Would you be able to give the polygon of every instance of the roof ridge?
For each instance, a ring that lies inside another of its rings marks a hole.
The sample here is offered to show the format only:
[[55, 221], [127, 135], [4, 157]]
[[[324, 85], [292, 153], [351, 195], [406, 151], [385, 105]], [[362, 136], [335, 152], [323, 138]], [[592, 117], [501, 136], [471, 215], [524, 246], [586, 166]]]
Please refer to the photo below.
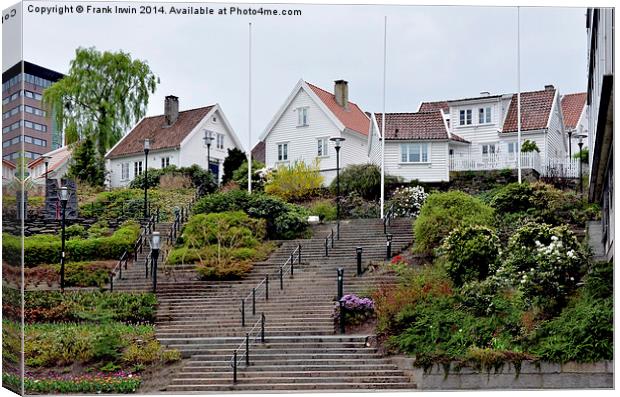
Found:
[[[179, 111], [179, 114], [188, 112], [200, 110], [208, 108], [211, 108], [217, 105], [217, 103], [215, 104], [203, 106], [198, 107]], [[148, 119], [158, 117], [165, 116], [165, 113], [161, 114], [159, 114], [151, 116], [145, 116], [144, 119]]]
[[[322, 88], [305, 80], [304, 81], [305, 83], [326, 93], [330, 95], [335, 97], [334, 93], [333, 93]], [[350, 100], [348, 100], [349, 105], [353, 104], [353, 105], [357, 106], [360, 110], [361, 112], [361, 108], [357, 103]]]

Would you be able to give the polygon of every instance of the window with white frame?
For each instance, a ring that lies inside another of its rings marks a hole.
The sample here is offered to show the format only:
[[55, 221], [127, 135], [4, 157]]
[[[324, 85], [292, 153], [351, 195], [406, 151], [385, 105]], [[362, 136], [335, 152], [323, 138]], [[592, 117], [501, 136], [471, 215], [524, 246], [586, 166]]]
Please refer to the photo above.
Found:
[[428, 143], [409, 143], [407, 144], [401, 144], [401, 163], [424, 163], [429, 162], [428, 153]]
[[325, 157], [328, 156], [328, 139], [326, 138], [318, 138], [317, 141], [317, 156], [321, 157]]
[[460, 110], [459, 115], [459, 125], [471, 125], [472, 123], [472, 110], [470, 109], [463, 109], [465, 110]]
[[134, 177], [138, 176], [142, 174], [142, 161], [135, 161], [134, 164]]
[[161, 160], [161, 168], [164, 168], [169, 166], [170, 164], [170, 157], [162, 157]]
[[496, 152], [496, 144], [492, 143], [493, 144], [483, 144], [482, 147], [482, 154], [483, 156], [494, 155]]
[[511, 155], [513, 155], [515, 154], [517, 150], [516, 149], [516, 142], [509, 142], [507, 145], [508, 149], [508, 153]]
[[484, 108], [479, 108], [479, 124], [491, 123], [491, 116], [492, 112], [491, 107], [486, 107]]
[[288, 161], [288, 143], [281, 143], [277, 145], [278, 151], [278, 161]]
[[225, 137], [224, 134], [218, 134], [220, 133], [216, 134], [216, 148], [219, 149], [224, 149], [224, 141]]
[[128, 180], [129, 178], [129, 163], [126, 162], [121, 164], [121, 180]]
[[298, 122], [297, 126], [307, 126], [309, 125], [308, 120], [308, 107], [299, 107], [301, 108], [297, 108], [298, 118]]

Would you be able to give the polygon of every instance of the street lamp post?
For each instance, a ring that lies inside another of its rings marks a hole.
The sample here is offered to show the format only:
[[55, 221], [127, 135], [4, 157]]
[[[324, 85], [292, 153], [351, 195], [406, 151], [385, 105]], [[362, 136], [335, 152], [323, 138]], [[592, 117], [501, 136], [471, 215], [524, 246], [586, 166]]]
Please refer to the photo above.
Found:
[[329, 139], [334, 142], [335, 146], [336, 154], [336, 160], [337, 182], [337, 195], [336, 199], [337, 207], [337, 218], [336, 237], [339, 241], [340, 233], [340, 192], [339, 173], [340, 165], [339, 158], [339, 154], [341, 147], [341, 142], [345, 141], [345, 138], [339, 137], [334, 137]]
[[582, 165], [582, 155], [581, 153], [583, 144], [583, 140], [582, 136], [579, 136], [578, 147], [579, 145], [579, 177], [580, 193], [583, 194], [583, 184]]
[[210, 172], [210, 149], [212, 142], [214, 138], [212, 132], [208, 130], [204, 130], [204, 136], [203, 138], [207, 147], [207, 171]]
[[157, 231], [153, 231], [151, 238], [151, 253], [153, 280], [153, 292], [156, 293], [157, 283], [157, 264], [160, 248], [161, 242], [160, 233]]
[[144, 143], [145, 164], [144, 187], [144, 216], [145, 220], [148, 219], [148, 155], [150, 148], [150, 140], [145, 138]]
[[572, 130], [569, 130], [568, 133], [568, 137], [569, 155], [569, 162], [572, 156], [572, 141], [571, 143]]
[[64, 292], [65, 280], [65, 231], [66, 213], [66, 209], [68, 198], [68, 190], [66, 186], [62, 186], [60, 190], [60, 197], [62, 214], [61, 217], [61, 256], [60, 279], [60, 287], [62, 292]]
[[49, 156], [44, 156], [45, 174], [44, 182], [45, 184], [45, 200], [47, 200], [48, 188], [48, 166], [50, 158]]

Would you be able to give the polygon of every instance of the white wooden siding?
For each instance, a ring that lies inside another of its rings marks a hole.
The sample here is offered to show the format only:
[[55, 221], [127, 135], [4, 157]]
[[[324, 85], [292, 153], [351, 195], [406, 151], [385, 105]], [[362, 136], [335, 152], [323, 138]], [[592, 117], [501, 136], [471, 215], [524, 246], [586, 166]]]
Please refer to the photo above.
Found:
[[[219, 171], [218, 180], [221, 180], [223, 173], [223, 162], [228, 153], [227, 149], [231, 149], [236, 147], [232, 137], [231, 133], [223, 122], [220, 112], [216, 111], [211, 115], [202, 120], [195, 129], [196, 133], [192, 135], [190, 139], [185, 142], [181, 148], [180, 153], [180, 167], [186, 167], [195, 164], [207, 169], [207, 148], [204, 142], [204, 129], [217, 133], [224, 134], [224, 149], [217, 149], [215, 135], [210, 148], [210, 158], [212, 163], [218, 160], [219, 164]], [[243, 150], [243, 148], [238, 149]]]
[[[276, 167], [280, 164], [291, 165], [296, 161], [301, 161], [311, 164], [318, 158], [320, 169], [325, 170], [336, 168], [336, 154], [333, 142], [329, 141], [326, 156], [317, 157], [318, 138], [344, 137], [346, 140], [342, 144], [340, 163], [341, 169], [350, 164], [362, 164], [368, 162], [367, 143], [367, 137], [354, 131], [345, 130], [343, 134], [339, 129], [305, 91], [300, 89], [282, 115], [265, 138], [265, 158], [267, 167]], [[288, 162], [278, 162], [277, 143], [288, 142]], [[301, 107], [308, 107], [308, 126], [298, 126], [298, 120], [297, 109]], [[335, 176], [335, 172], [322, 172], [325, 179], [324, 183], [328, 185]]]
[[[128, 156], [110, 159], [106, 160], [106, 169], [109, 173], [110, 183], [110, 187], [115, 188], [128, 186], [135, 177], [134, 172], [134, 162], [142, 161], [142, 168], [144, 173], [145, 167], [145, 157], [143, 153]], [[175, 149], [168, 149], [170, 150], [156, 151], [149, 152], [148, 161], [148, 169], [161, 169], [161, 157], [170, 157], [170, 165], [179, 166], [179, 151]], [[122, 179], [122, 163], [129, 163], [129, 179]]]
[[546, 139], [547, 143], [546, 152], [548, 159], [564, 159], [566, 156], [566, 142], [564, 134], [564, 129], [560, 115], [559, 106], [560, 108], [559, 97], [557, 94], [554, 100], [554, 105], [548, 128]]
[[[423, 182], [433, 182], [448, 181], [449, 177], [448, 150], [448, 141], [435, 142], [423, 141], [386, 141], [385, 150], [385, 160], [386, 174], [394, 175], [402, 177], [406, 181], [410, 181], [416, 179]], [[401, 163], [401, 156], [400, 145], [403, 143], [428, 143], [430, 162], [422, 164], [406, 163]]]
[[[500, 123], [503, 121], [502, 118], [500, 102], [499, 99], [491, 102], [476, 102], [468, 104], [460, 104], [450, 107], [450, 131], [455, 134], [471, 142], [474, 147], [482, 143], [491, 143], [500, 141], [498, 133]], [[489, 106], [492, 110], [491, 123], [478, 124], [478, 108], [485, 108]], [[460, 110], [467, 110], [472, 109], [472, 124], [460, 126]]]

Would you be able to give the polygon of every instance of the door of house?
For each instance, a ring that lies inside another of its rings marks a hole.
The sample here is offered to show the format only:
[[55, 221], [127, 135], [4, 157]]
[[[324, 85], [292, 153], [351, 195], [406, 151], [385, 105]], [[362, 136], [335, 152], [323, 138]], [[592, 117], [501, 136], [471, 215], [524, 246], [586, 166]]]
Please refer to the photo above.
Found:
[[217, 162], [211, 161], [209, 165], [209, 169], [213, 174], [215, 178], [216, 182], [218, 182], [219, 170], [219, 162]]

